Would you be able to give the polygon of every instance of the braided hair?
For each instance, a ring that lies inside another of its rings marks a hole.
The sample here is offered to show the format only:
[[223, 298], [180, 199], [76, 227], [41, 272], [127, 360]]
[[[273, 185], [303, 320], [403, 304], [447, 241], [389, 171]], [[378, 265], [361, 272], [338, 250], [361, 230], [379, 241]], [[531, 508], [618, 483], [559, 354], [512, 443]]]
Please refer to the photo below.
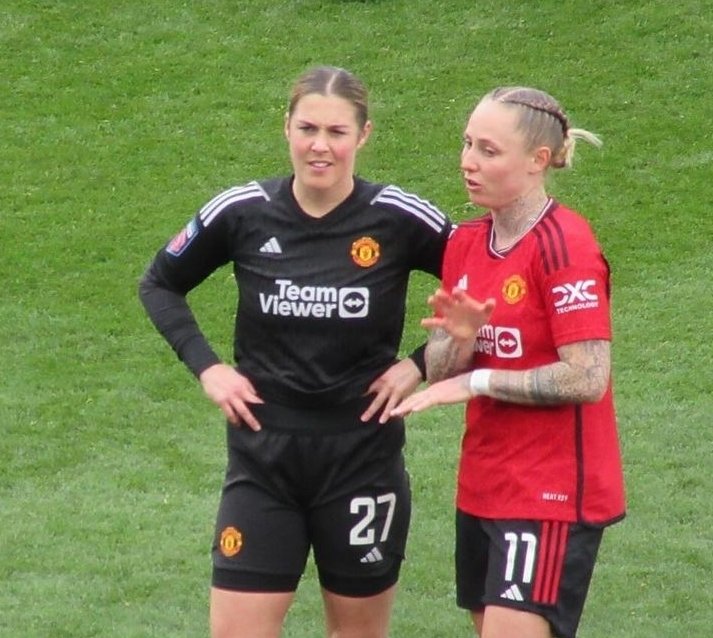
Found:
[[531, 149], [541, 146], [546, 146], [552, 150], [550, 166], [554, 168], [562, 168], [571, 166], [573, 159], [576, 140], [582, 139], [598, 147], [602, 145], [600, 138], [594, 134], [584, 129], [571, 127], [569, 119], [556, 99], [542, 90], [526, 87], [499, 87], [488, 93], [482, 101], [489, 100], [513, 106], [520, 110], [519, 129], [524, 132], [526, 145]]

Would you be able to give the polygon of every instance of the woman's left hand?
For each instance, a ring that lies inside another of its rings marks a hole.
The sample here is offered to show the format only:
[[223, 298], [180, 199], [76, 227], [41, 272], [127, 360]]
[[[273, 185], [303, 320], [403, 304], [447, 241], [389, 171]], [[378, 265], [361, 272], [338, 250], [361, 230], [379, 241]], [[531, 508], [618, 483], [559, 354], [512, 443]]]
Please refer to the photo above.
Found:
[[366, 393], [375, 395], [367, 410], [361, 416], [361, 420], [365, 422], [369, 420], [382, 409], [379, 422], [384, 425], [392, 416], [392, 410], [407, 396], [412, 393], [422, 380], [421, 374], [415, 363], [410, 358], [406, 358], [393, 365], [371, 383]]

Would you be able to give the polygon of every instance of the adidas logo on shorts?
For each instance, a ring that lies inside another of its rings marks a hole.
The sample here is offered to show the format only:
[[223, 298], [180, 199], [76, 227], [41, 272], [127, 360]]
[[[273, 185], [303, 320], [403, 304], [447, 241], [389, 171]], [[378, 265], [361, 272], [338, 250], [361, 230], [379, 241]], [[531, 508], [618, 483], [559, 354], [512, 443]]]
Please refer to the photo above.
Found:
[[503, 592], [500, 596], [500, 598], [521, 602], [525, 600], [519, 588], [516, 584], [513, 584]]
[[374, 547], [363, 557], [359, 561], [364, 564], [370, 563], [374, 563], [379, 562], [383, 560], [383, 556], [378, 548]]

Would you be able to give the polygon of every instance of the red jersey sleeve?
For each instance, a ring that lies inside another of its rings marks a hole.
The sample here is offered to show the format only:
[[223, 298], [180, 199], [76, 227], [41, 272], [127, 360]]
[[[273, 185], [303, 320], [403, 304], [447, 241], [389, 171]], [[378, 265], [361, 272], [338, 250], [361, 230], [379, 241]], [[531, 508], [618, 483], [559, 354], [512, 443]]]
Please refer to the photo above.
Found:
[[610, 340], [612, 335], [610, 311], [610, 273], [608, 264], [588, 224], [582, 218], [569, 218], [565, 235], [566, 239], [560, 267], [542, 274], [542, 293], [550, 320], [553, 339], [556, 346], [580, 341], [598, 339]]

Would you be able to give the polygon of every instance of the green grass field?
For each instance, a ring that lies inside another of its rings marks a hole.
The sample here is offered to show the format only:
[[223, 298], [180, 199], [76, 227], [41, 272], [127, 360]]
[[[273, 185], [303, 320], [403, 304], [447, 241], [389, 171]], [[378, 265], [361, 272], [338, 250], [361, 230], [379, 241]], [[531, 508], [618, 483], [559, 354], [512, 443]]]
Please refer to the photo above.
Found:
[[[136, 298], [136, 281], [153, 254], [211, 196], [227, 186], [290, 170], [281, 127], [289, 84], [305, 67], [319, 62], [344, 66], [358, 73], [371, 88], [375, 132], [360, 158], [359, 172], [370, 179], [394, 182], [427, 196], [458, 220], [470, 216], [458, 169], [462, 127], [473, 101], [496, 84], [539, 85], [561, 99], [575, 124], [597, 132], [606, 143], [601, 151], [582, 145], [574, 170], [551, 181], [552, 193], [591, 218], [614, 271], [615, 385], [627, 479], [629, 516], [607, 532], [581, 627], [581, 638], [708, 638], [713, 630], [713, 478], [711, 304], [713, 216], [709, 210], [713, 144], [710, 99], [713, 89], [713, 1], [587, 1], [269, 0], [183, 2], [139, 1], [4, 0], [0, 12], [0, 276], [0, 634], [3, 638], [206, 637], [211, 534], [224, 464], [223, 420], [148, 323]], [[462, 413], [453, 407], [410, 419], [408, 453], [414, 493], [414, 519], [391, 634], [397, 638], [451, 638], [472, 636], [468, 618], [455, 607], [452, 573], [452, 500]], [[231, 352], [232, 286], [228, 270], [218, 273], [192, 296], [200, 321], [222, 354]], [[288, 618], [286, 638], [322, 636], [321, 602], [311, 567]], [[425, 337], [418, 324], [434, 281], [414, 278], [404, 352]]]

